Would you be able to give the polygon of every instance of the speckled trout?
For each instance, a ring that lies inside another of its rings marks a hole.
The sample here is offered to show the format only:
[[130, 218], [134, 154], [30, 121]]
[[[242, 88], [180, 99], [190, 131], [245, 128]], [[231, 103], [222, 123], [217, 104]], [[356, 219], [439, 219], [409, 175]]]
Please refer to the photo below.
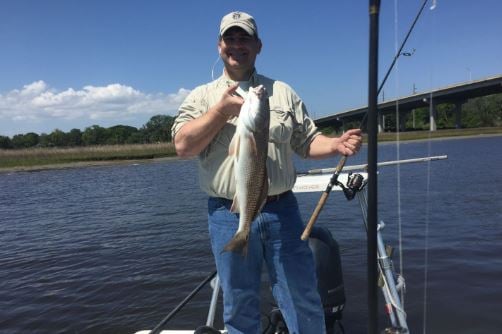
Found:
[[268, 146], [270, 113], [267, 90], [261, 85], [254, 88], [250, 88], [244, 99], [237, 123], [236, 131], [229, 148], [229, 154], [233, 156], [236, 191], [230, 211], [239, 213], [239, 227], [232, 240], [224, 247], [225, 251], [241, 252], [246, 256], [251, 223], [257, 216], [265, 204], [268, 193], [268, 179], [266, 165], [268, 153]]

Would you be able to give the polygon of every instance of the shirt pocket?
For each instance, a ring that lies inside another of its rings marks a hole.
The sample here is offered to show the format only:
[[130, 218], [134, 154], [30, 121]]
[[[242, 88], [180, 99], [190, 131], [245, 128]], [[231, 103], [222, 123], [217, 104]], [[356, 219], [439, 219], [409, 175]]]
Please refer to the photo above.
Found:
[[293, 120], [292, 111], [279, 107], [271, 107], [270, 112], [270, 120], [269, 137], [269, 141], [275, 143], [286, 143], [290, 142], [293, 132]]

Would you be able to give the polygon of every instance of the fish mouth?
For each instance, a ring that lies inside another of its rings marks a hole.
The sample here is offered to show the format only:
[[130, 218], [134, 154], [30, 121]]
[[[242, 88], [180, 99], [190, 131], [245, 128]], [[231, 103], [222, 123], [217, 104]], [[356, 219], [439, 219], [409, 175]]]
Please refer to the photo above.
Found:
[[268, 93], [263, 85], [259, 85], [259, 86], [252, 88], [253, 92], [261, 99], [265, 95]]

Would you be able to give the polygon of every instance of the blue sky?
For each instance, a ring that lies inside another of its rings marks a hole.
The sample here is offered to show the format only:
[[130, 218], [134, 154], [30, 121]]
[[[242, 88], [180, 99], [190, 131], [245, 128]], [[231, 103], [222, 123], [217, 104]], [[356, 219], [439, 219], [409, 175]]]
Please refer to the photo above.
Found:
[[[189, 91], [198, 85], [211, 80], [211, 70], [217, 58], [216, 46], [219, 23], [223, 15], [234, 10], [247, 11], [255, 17], [264, 46], [257, 62], [257, 72], [289, 83], [304, 100], [312, 117], [317, 118], [367, 104], [368, 36], [368, 0], [308, 1], [138, 0], [1, 0], [0, 7], [0, 134], [10, 136], [26, 132], [49, 133], [56, 128], [67, 132], [73, 128], [83, 129], [95, 124], [105, 127], [121, 124], [140, 127], [156, 114], [175, 115], [178, 106]], [[437, 0], [437, 8], [431, 12], [429, 2], [405, 48], [407, 52], [415, 51], [411, 57], [402, 57], [384, 89], [385, 99], [412, 94], [414, 84], [418, 92], [466, 81], [502, 74], [502, 0]], [[380, 67], [381, 79], [418, 10], [423, 0], [382, 0], [380, 20]], [[215, 77], [222, 73], [222, 65], [219, 61], [215, 67]]]

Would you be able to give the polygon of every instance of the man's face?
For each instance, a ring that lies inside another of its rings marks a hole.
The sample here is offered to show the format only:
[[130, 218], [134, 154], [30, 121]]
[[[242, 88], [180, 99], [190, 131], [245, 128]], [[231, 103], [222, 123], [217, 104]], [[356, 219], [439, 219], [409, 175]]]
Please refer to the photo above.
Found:
[[245, 71], [249, 71], [254, 68], [255, 60], [257, 55], [261, 49], [261, 41], [257, 38], [248, 34], [242, 29], [238, 27], [233, 27], [227, 30], [220, 40], [218, 44], [220, 48], [220, 55], [227, 69], [231, 71], [236, 70]]

